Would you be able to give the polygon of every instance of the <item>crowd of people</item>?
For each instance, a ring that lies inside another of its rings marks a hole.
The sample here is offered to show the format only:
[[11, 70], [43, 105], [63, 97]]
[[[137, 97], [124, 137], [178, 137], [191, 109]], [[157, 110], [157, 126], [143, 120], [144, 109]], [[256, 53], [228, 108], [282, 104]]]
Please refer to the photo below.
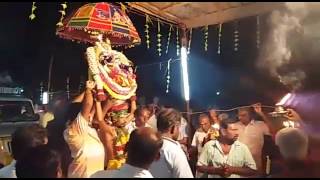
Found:
[[[213, 109], [198, 116], [198, 125], [194, 133], [190, 133], [192, 124], [185, 119], [178, 110], [168, 107], [161, 107], [154, 105], [137, 105], [135, 96], [128, 101], [129, 111], [128, 116], [110, 116], [110, 111], [116, 102], [110, 98], [103, 102], [99, 102], [95, 97], [95, 82], [87, 81], [85, 91], [69, 103], [66, 99], [56, 99], [50, 109], [52, 114], [44, 117], [38, 125], [32, 125], [20, 128], [13, 133], [11, 145], [13, 161], [8, 165], [0, 169], [0, 178], [60, 178], [64, 177], [73, 178], [136, 178], [170, 178], [253, 177], [320, 177], [316, 165], [308, 160], [308, 136], [302, 129], [294, 128], [284, 128], [280, 130], [275, 130], [270, 119], [263, 111], [259, 103], [249, 107], [238, 109], [236, 118], [226, 113], [219, 114]], [[300, 116], [294, 110], [289, 109], [288, 119], [301, 120]], [[265, 149], [272, 146], [272, 141], [275, 148], [271, 152]], [[260, 120], [255, 119], [253, 114], [259, 115]], [[271, 144], [266, 139], [272, 139]]]

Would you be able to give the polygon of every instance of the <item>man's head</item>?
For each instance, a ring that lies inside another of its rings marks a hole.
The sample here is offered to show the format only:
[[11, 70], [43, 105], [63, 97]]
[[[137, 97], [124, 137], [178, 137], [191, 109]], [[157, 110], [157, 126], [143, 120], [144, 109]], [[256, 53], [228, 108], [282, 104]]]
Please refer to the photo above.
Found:
[[306, 158], [308, 149], [308, 137], [302, 130], [295, 128], [284, 128], [277, 132], [275, 140], [277, 146], [278, 146], [283, 157], [288, 160], [303, 160]]
[[248, 122], [250, 122], [252, 117], [251, 116], [251, 109], [249, 107], [246, 107], [238, 109], [238, 117], [240, 121], [241, 122], [246, 125], [250, 123]]
[[199, 126], [204, 132], [208, 132], [209, 128], [210, 130], [211, 125], [210, 120], [208, 115], [204, 114], [200, 114], [199, 119]]
[[210, 109], [209, 112], [210, 117], [214, 122], [211, 123], [217, 123], [218, 121], [218, 114], [215, 109]]
[[65, 115], [67, 109], [68, 103], [67, 97], [63, 95], [59, 95], [53, 99], [50, 103], [50, 108], [53, 113], [55, 117], [60, 117], [64, 116], [64, 113]]
[[149, 119], [151, 115], [151, 113], [147, 107], [143, 106], [141, 107], [139, 107], [135, 112], [135, 117], [136, 125], [139, 127], [144, 127], [147, 122]]
[[83, 103], [75, 102], [70, 104], [69, 105], [67, 109], [66, 118], [66, 119], [70, 121], [74, 121], [81, 110], [82, 104]]
[[238, 132], [238, 126], [236, 125], [236, 121], [232, 119], [228, 118], [221, 121], [220, 126], [220, 136], [225, 139], [233, 142], [237, 140], [239, 135]]
[[16, 169], [16, 173], [18, 178], [58, 178], [62, 177], [61, 163], [61, 159], [59, 154], [55, 151], [49, 148], [50, 147], [46, 145], [42, 145], [40, 146], [34, 147], [27, 150], [24, 156], [18, 161], [17, 160]]
[[172, 108], [163, 108], [159, 113], [157, 119], [157, 128], [160, 133], [165, 133], [170, 134], [172, 139], [177, 140], [179, 136], [180, 131], [179, 131], [181, 120], [181, 113], [176, 110]]
[[48, 142], [47, 130], [39, 125], [31, 125], [20, 128], [18, 128], [12, 135], [12, 139], [11, 143], [12, 149], [13, 158], [18, 161], [23, 155], [26, 151], [28, 149], [32, 147], [35, 147], [40, 145], [47, 144]]
[[126, 149], [128, 154], [127, 159], [127, 163], [134, 166], [142, 168], [149, 168], [149, 167], [155, 159], [159, 158], [159, 152], [162, 146], [163, 142], [161, 136], [158, 132], [151, 128], [147, 127], [143, 127], [136, 129], [130, 134], [130, 138], [126, 146]]

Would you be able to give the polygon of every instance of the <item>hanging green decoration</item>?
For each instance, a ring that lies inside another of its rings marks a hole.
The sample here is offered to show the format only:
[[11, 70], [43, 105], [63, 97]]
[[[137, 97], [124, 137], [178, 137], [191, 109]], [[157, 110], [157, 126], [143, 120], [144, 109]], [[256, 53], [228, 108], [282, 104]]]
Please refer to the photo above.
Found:
[[176, 44], [177, 52], [177, 56], [180, 56], [180, 50], [179, 37], [179, 29], [177, 26], [176, 37]]
[[35, 5], [36, 2], [33, 2], [32, 5], [32, 9], [31, 13], [29, 17], [30, 20], [32, 20], [36, 17], [34, 13], [34, 11], [35, 11], [37, 7]]
[[160, 22], [158, 18], [158, 27], [157, 40], [158, 44], [157, 45], [158, 49], [157, 49], [159, 57], [160, 55], [161, 57], [161, 50], [162, 52], [161, 47], [161, 37], [162, 35], [160, 33]]
[[234, 51], [238, 51], [239, 47], [239, 33], [238, 28], [238, 24], [236, 21], [235, 25], [234, 36]]
[[258, 15], [257, 17], [257, 21], [256, 24], [257, 22], [256, 26], [257, 24], [256, 38], [256, 45], [259, 50], [260, 46], [260, 19]]
[[67, 7], [67, 2], [63, 2], [65, 3], [61, 3], [62, 8], [63, 9], [59, 11], [61, 14], [60, 20], [56, 25], [60, 27], [63, 26], [62, 20], [63, 22], [64, 17], [66, 14], [65, 10]]
[[190, 54], [190, 50], [192, 37], [192, 27], [189, 32], [189, 36], [188, 47], [187, 54]]
[[150, 15], [146, 15], [145, 26], [145, 32], [146, 34], [145, 35], [146, 39], [147, 49], [151, 48], [150, 47], [150, 42], [149, 27], [149, 23], [153, 23], [152, 22], [149, 16]]
[[167, 45], [166, 50], [166, 54], [168, 54], [168, 51], [171, 37], [172, 25], [170, 25], [168, 36]]
[[169, 93], [170, 81], [170, 68], [171, 58], [167, 63], [167, 78], [166, 76], [167, 80], [166, 89], [166, 93]]
[[204, 47], [205, 51], [207, 51], [208, 45], [208, 26], [209, 25], [205, 26], [204, 31], [204, 42], [205, 40]]
[[218, 49], [217, 53], [220, 54], [221, 52], [221, 43], [222, 29], [222, 25], [220, 22], [219, 26], [218, 35]]

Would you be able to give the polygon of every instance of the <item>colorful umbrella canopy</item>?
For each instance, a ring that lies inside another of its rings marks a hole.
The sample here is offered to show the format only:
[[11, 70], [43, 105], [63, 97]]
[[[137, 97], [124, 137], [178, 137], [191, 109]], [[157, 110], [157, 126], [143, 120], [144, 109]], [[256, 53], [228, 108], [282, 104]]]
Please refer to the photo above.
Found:
[[136, 29], [129, 18], [126, 13], [116, 6], [105, 2], [101, 2], [99, 3], [90, 3], [85, 5], [81, 7], [74, 13], [65, 19], [62, 26], [58, 28], [56, 34], [60, 37], [66, 39], [74, 40], [87, 43], [94, 43], [97, 39], [93, 36], [99, 34], [104, 34], [111, 42], [112, 46], [132, 46], [140, 44], [141, 40], [138, 33]]

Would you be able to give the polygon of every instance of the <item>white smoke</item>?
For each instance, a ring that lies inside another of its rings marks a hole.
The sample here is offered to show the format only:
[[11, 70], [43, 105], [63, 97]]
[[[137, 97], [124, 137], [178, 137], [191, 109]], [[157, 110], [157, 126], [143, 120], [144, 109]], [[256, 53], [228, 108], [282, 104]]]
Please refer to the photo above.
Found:
[[298, 69], [294, 71], [288, 72], [279, 72], [284, 67], [290, 65], [292, 58], [292, 51], [290, 48], [289, 43], [290, 37], [292, 33], [296, 33], [300, 34], [303, 33], [303, 28], [301, 24], [302, 20], [307, 16], [307, 10], [304, 3], [299, 3], [293, 2], [291, 3], [285, 3], [286, 9], [282, 11], [275, 11], [270, 15], [269, 20], [270, 25], [271, 29], [268, 37], [264, 45], [259, 57], [258, 63], [258, 67], [268, 70], [271, 75], [276, 78], [279, 78], [280, 82], [294, 90], [298, 89], [302, 86], [302, 82], [306, 75], [302, 70]]

